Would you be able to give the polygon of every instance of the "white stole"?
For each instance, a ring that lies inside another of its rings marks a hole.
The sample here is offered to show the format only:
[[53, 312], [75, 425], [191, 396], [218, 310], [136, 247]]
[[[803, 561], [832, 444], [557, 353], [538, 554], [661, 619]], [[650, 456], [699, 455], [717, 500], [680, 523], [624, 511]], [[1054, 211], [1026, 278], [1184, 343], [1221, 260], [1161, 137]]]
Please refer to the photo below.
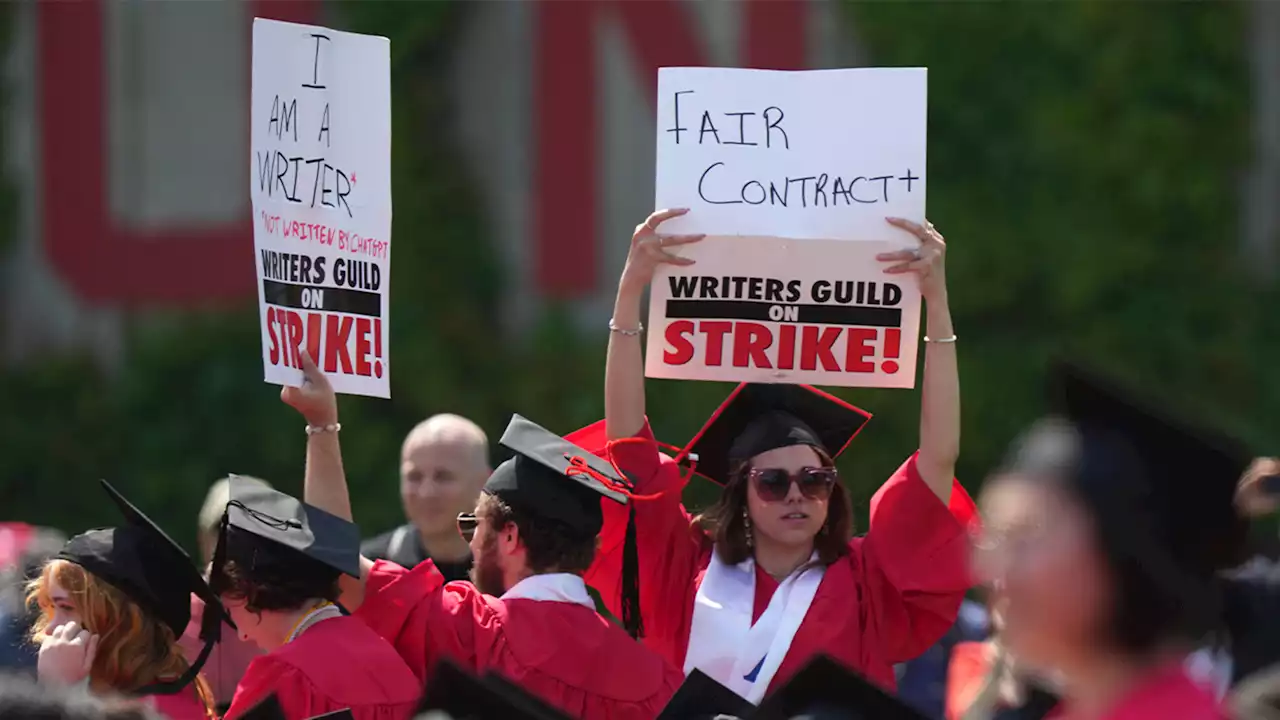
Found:
[[[775, 591], [767, 608], [756, 624], [752, 624], [756, 580], [754, 560], [750, 558], [735, 566], [725, 565], [713, 549], [710, 564], [696, 594], [684, 671], [688, 675], [695, 667], [754, 704], [759, 704], [783, 660], [825, 574], [825, 566], [808, 564], [784, 580]], [[816, 563], [817, 556], [814, 552], [809, 563]]]
[[526, 599], [538, 601], [563, 602], [577, 604], [595, 610], [596, 606], [587, 590], [585, 583], [580, 576], [567, 573], [534, 574], [520, 581], [510, 588], [501, 596], [501, 600]]

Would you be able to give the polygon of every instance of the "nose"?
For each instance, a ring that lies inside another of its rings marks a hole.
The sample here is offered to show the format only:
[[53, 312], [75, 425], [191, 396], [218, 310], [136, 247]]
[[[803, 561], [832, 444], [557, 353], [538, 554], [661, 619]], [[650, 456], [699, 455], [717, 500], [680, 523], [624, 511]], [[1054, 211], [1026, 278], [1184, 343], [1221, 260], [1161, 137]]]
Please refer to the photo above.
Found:
[[800, 489], [799, 484], [793, 480], [789, 483], [787, 495], [785, 499], [788, 504], [798, 504], [804, 501], [805, 497]]

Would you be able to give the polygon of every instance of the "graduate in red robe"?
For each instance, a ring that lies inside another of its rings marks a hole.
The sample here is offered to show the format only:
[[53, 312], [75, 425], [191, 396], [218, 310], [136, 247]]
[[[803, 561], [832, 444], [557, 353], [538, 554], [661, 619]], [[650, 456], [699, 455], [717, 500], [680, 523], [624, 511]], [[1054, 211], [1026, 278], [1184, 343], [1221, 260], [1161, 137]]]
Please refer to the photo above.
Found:
[[1054, 373], [1058, 415], [1035, 424], [1014, 447], [1006, 467], [989, 480], [982, 497], [988, 535], [980, 544], [976, 567], [981, 575], [999, 583], [1006, 602], [1002, 639], [1022, 663], [1060, 674], [1065, 698], [1052, 717], [1062, 720], [1219, 720], [1226, 717], [1210, 689], [1193, 681], [1183, 661], [1217, 625], [1221, 613], [1214, 573], [1235, 558], [1247, 533], [1233, 503], [1235, 484], [1249, 456], [1233, 441], [1188, 424], [1134, 399], [1091, 371], [1063, 363]]
[[353, 524], [264, 486], [232, 475], [218, 543], [210, 574], [210, 586], [218, 593], [243, 639], [253, 642], [267, 653], [252, 660], [238, 685], [225, 719], [235, 720], [273, 694], [287, 718], [307, 718], [347, 709], [355, 720], [405, 720], [413, 715], [422, 685], [392, 647], [359, 619], [346, 615], [334, 602], [338, 596], [338, 577], [343, 573], [359, 576], [359, 529]]
[[[448, 582], [430, 560], [409, 570], [390, 562], [362, 560], [362, 581], [344, 582], [342, 602], [393, 645], [423, 683], [444, 658], [475, 674], [497, 672], [559, 710], [582, 720], [653, 720], [682, 683], [682, 673], [599, 614], [581, 576], [594, 557], [602, 519], [602, 498], [622, 505], [629, 500], [625, 484], [609, 464], [522, 417], [514, 416], [499, 443], [515, 455], [498, 467], [486, 483], [474, 513], [459, 516], [459, 531], [469, 540], [474, 558], [472, 582]], [[346, 518], [351, 515], [337, 434], [337, 409], [330, 384], [309, 359], [304, 359], [305, 384], [284, 390], [283, 399], [301, 412], [311, 427], [330, 430], [309, 433], [306, 476], [306, 500]]]
[[[42, 610], [33, 629], [33, 639], [40, 643], [40, 681], [74, 684], [87, 681], [90, 691], [135, 696], [173, 720], [201, 720], [212, 715], [212, 697], [198, 673], [219, 638], [220, 620], [227, 618], [218, 600], [187, 555], [161, 528], [104, 480], [101, 484], [126, 521], [121, 527], [95, 529], [73, 537], [43, 569], [32, 590], [31, 598]], [[202, 645], [194, 660], [188, 664], [177, 641], [190, 620], [191, 597], [198, 594], [210, 607], [198, 635]], [[129, 663], [115, 662], [118, 657], [129, 657]]]
[[[852, 508], [833, 463], [869, 419], [868, 413], [805, 385], [740, 385], [676, 459], [661, 454], [646, 421], [639, 316], [640, 294], [659, 264], [691, 265], [692, 261], [672, 255], [667, 248], [699, 238], [659, 235], [659, 223], [684, 211], [663, 211], [637, 227], [615, 306], [606, 370], [604, 439], [596, 425], [570, 437], [590, 449], [602, 452], [636, 484], [633, 516], [608, 508], [601, 555], [587, 578], [614, 612], [625, 610], [620, 571], [625, 533], [635, 533], [643, 582], [640, 590], [645, 642], [687, 672], [697, 668], [756, 704], [817, 653], [827, 653], [886, 687], [894, 686], [893, 664], [915, 658], [951, 628], [970, 582], [968, 528], [975, 516], [974, 504], [952, 475], [959, 448], [959, 381], [942, 262], [945, 245], [934, 229], [902, 221], [892, 223], [917, 235], [920, 250], [882, 255], [888, 275], [916, 274], [928, 308], [920, 446], [874, 496], [867, 536], [853, 538]], [[696, 472], [726, 487], [719, 501], [696, 519], [680, 503], [686, 479], [676, 460], [696, 460]]]

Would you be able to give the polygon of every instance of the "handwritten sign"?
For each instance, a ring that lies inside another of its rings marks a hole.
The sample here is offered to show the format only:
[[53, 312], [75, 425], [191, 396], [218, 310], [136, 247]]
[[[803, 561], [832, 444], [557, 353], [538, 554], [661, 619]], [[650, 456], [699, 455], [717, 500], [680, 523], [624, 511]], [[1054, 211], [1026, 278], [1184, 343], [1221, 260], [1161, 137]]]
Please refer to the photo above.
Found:
[[690, 207], [689, 216], [663, 224], [669, 232], [853, 240], [886, 240], [903, 244], [901, 233], [885, 225], [883, 217], [893, 216], [922, 221], [925, 205], [927, 94], [927, 70], [910, 68], [783, 71], [722, 68], [662, 68], [658, 80], [656, 208]]
[[914, 387], [921, 301], [915, 276], [886, 275], [875, 254], [919, 246], [914, 236], [885, 222], [888, 216], [924, 222], [927, 89], [924, 69], [866, 69], [799, 72], [710, 68], [665, 68], [659, 71], [656, 208], [690, 208], [690, 213], [663, 223], [663, 234], [703, 233], [709, 237], [677, 252], [698, 262], [690, 267], [663, 266], [651, 291], [646, 375], [661, 378], [903, 388]]
[[339, 392], [390, 398], [389, 315], [391, 204], [390, 167], [390, 48], [389, 39], [257, 18], [253, 23], [251, 182], [265, 381], [296, 386], [302, 381], [300, 351], [305, 348]]

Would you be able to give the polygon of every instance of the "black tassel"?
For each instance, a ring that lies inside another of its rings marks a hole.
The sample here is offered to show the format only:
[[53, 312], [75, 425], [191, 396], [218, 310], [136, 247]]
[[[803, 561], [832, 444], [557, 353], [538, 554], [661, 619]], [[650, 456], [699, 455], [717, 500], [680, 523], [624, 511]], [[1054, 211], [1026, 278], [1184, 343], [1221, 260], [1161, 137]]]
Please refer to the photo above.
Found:
[[635, 507], [634, 500], [629, 504], [630, 510], [625, 536], [623, 555], [621, 608], [624, 627], [633, 638], [638, 639], [644, 637], [644, 630], [640, 604], [638, 551], [636, 537]]

